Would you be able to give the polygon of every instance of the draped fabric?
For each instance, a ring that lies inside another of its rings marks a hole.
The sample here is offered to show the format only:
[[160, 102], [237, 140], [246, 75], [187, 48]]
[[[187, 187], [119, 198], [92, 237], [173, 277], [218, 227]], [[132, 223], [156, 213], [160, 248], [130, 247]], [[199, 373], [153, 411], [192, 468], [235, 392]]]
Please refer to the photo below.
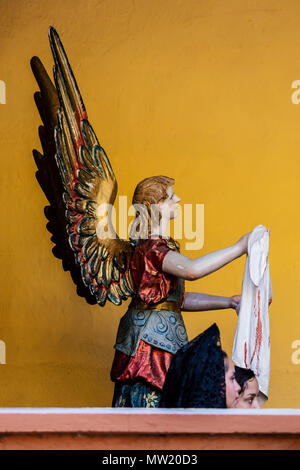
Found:
[[272, 298], [272, 285], [270, 276], [268, 256], [269, 254], [269, 234], [267, 229], [262, 225], [258, 225], [252, 231], [249, 236], [248, 243], [248, 254], [245, 263], [241, 301], [232, 354], [232, 359], [236, 365], [243, 368], [250, 369], [254, 372], [257, 378], [261, 397], [263, 401], [267, 401], [270, 375], [270, 347], [269, 302]]
[[111, 373], [112, 380], [124, 383], [136, 382], [138, 380], [144, 381], [158, 389], [162, 390], [166, 374], [172, 360], [173, 355], [165, 351], [155, 348], [141, 340], [135, 356], [128, 356], [117, 350]]
[[225, 379], [224, 354], [221, 348], [219, 328], [214, 324], [178, 351], [174, 356], [166, 377], [159, 406], [169, 408], [226, 408], [226, 392]]

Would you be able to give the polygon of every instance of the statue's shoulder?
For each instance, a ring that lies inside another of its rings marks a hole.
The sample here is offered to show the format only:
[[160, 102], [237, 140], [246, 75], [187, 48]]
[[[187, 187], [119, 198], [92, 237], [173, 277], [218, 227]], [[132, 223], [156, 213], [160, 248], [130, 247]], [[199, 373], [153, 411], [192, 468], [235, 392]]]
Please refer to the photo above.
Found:
[[171, 237], [167, 239], [166, 238], [166, 243], [169, 248], [175, 251], [180, 251], [180, 246], [179, 242], [178, 242], [172, 238]]
[[156, 236], [158, 237], [151, 237], [146, 239], [132, 240], [131, 241], [132, 246], [134, 247], [135, 251], [148, 251], [157, 247], [159, 248], [160, 247], [165, 246], [174, 251], [180, 251], [180, 245], [177, 241], [170, 237]]

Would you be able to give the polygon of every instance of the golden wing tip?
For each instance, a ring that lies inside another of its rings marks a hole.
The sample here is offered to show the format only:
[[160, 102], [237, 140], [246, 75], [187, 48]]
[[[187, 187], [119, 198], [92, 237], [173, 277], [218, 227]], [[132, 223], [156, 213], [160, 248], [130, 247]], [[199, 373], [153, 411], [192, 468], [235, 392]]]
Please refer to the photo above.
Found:
[[50, 38], [56, 34], [57, 36], [58, 34], [54, 26], [49, 26], [48, 31], [49, 38]]

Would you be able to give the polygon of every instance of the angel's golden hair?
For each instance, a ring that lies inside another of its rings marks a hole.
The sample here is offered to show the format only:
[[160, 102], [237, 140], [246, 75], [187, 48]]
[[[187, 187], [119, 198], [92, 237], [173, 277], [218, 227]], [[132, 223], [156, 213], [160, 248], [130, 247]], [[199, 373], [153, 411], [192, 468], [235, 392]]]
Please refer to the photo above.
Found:
[[[137, 230], [141, 233], [141, 239], [146, 233], [148, 237], [151, 232], [151, 216], [158, 217], [158, 224], [160, 221], [161, 217], [160, 213], [156, 213], [154, 205], [168, 198], [167, 188], [175, 183], [174, 179], [169, 177], [160, 175], [146, 178], [139, 183], [138, 184], [135, 189], [132, 201], [132, 205], [141, 204], [147, 208], [147, 212], [136, 209], [136, 216], [141, 218], [143, 227], [137, 226]], [[151, 205], [152, 207], [152, 214], [151, 211]]]

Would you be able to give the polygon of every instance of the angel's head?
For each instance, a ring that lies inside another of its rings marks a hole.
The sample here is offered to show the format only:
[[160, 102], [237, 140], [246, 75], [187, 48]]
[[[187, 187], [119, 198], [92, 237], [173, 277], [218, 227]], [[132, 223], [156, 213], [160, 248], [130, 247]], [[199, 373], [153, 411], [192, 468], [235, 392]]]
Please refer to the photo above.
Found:
[[178, 208], [177, 204], [181, 199], [175, 194], [172, 186], [174, 185], [175, 181], [174, 179], [166, 176], [153, 176], [143, 180], [137, 185], [133, 196], [132, 203], [136, 209], [136, 215], [139, 219], [139, 223], [135, 228], [140, 234], [139, 238], [147, 238], [155, 228], [163, 222], [165, 223], [178, 216]]

